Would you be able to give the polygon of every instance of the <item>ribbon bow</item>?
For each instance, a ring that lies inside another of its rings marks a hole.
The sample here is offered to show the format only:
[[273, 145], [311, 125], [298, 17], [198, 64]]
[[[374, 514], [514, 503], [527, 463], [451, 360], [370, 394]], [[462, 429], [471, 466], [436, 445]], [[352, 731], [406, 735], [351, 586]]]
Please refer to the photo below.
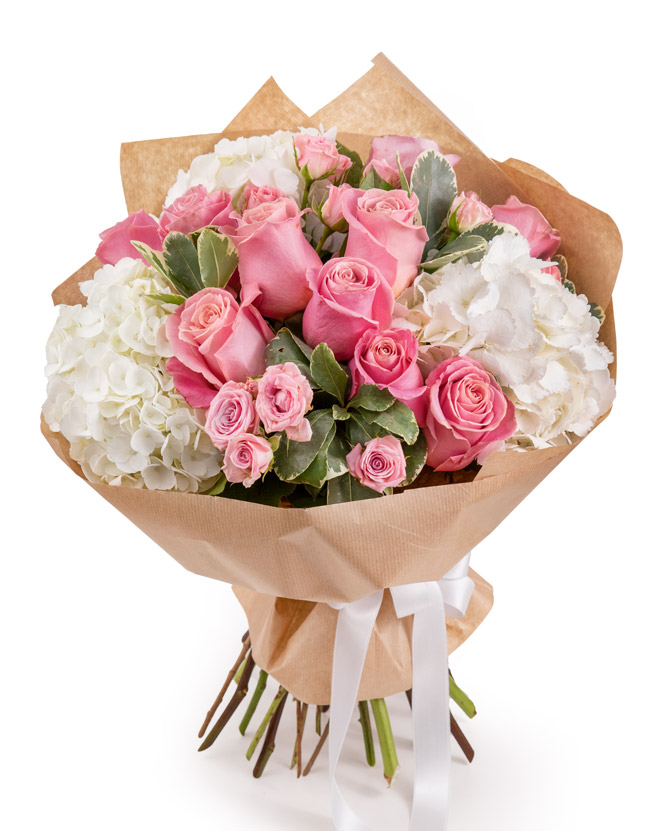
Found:
[[[390, 589], [398, 618], [414, 615], [412, 642], [413, 680], [412, 705], [415, 765], [413, 802], [410, 831], [445, 831], [447, 826], [450, 756], [448, 649], [445, 617], [463, 617], [474, 589], [474, 583], [468, 576], [470, 554], [468, 554], [440, 580], [402, 585]], [[383, 597], [383, 589], [350, 604], [329, 604], [339, 611], [334, 648], [330, 715], [329, 760], [333, 822], [338, 831], [371, 831], [370, 827], [353, 811], [344, 798], [336, 781], [336, 772], [344, 742], [352, 719], [370, 639]]]

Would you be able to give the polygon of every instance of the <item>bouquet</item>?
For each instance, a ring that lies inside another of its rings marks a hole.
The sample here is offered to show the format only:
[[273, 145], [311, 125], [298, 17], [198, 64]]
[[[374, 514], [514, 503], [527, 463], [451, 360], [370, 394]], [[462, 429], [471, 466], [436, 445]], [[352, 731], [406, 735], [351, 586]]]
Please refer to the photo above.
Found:
[[[250, 623], [239, 656], [201, 729], [202, 749], [211, 746], [256, 682], [239, 729], [250, 727], [271, 674], [280, 686], [254, 733], [247, 758], [261, 745], [253, 775], [264, 772], [289, 695], [297, 702], [293, 767], [306, 774], [329, 736], [334, 823], [346, 829], [352, 815], [334, 781], [335, 766], [356, 703], [369, 764], [376, 762], [371, 713], [388, 782], [398, 766], [385, 697], [413, 688], [414, 736], [434, 735], [417, 769], [421, 784], [436, 773], [445, 777], [450, 730], [470, 760], [474, 754], [448, 707], [448, 693], [469, 717], [476, 709], [447, 671], [447, 654], [469, 636], [490, 610], [492, 588], [469, 568], [469, 553], [608, 412], [614, 398], [611, 287], [618, 268], [619, 238], [610, 217], [573, 198], [545, 174], [521, 162], [491, 162], [381, 55], [371, 73], [309, 120], [270, 81], [221, 135], [123, 145], [122, 166], [129, 216], [104, 232], [94, 260], [53, 293], [60, 312], [47, 346], [48, 391], [42, 414], [45, 436], [65, 462], [191, 571], [232, 583]], [[413, 827], [427, 828], [426, 815], [445, 823], [446, 797], [419, 797], [417, 780]], [[309, 708], [319, 738], [309, 762], [303, 759], [303, 737]], [[233, 695], [213, 727], [208, 729], [229, 687]]]

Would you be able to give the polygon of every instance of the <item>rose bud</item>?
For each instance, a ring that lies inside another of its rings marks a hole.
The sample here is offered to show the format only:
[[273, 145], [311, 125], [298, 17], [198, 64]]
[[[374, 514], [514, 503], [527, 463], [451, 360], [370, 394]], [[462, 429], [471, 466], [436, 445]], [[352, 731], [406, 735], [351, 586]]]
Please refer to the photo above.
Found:
[[294, 140], [298, 167], [301, 171], [306, 165], [310, 180], [314, 180], [329, 177], [334, 181], [339, 181], [345, 171], [353, 165], [351, 159], [339, 153], [335, 142], [323, 136], [317, 136], [301, 133], [296, 136]]
[[494, 450], [501, 449], [504, 443], [517, 430], [513, 404], [507, 398], [494, 377], [475, 360], [467, 357], [456, 356], [445, 361], [429, 375], [426, 382], [429, 392], [428, 411], [424, 428], [428, 447], [427, 464], [437, 471], [449, 471], [460, 470], [476, 459], [482, 464]]
[[159, 222], [159, 230], [162, 241], [170, 232], [178, 232], [189, 234], [208, 226], [221, 227], [225, 233], [234, 229], [236, 223], [231, 216], [233, 209], [230, 195], [224, 191], [216, 191], [209, 193], [203, 185], [198, 185], [190, 188], [181, 196], [163, 210]]
[[174, 354], [165, 367], [173, 376], [176, 389], [192, 407], [208, 407], [223, 384], [229, 380], [244, 381], [251, 376], [260, 375], [265, 368], [265, 347], [274, 335], [251, 302], [252, 294], [248, 292], [240, 306], [231, 293], [224, 289], [209, 288], [196, 293], [166, 319], [166, 334]]
[[449, 212], [448, 225], [452, 230], [460, 234], [469, 231], [479, 225], [490, 222], [493, 218], [492, 210], [481, 201], [477, 193], [473, 191], [467, 191], [459, 194], [453, 201]]
[[340, 232], [347, 230], [348, 224], [344, 216], [343, 207], [343, 197], [346, 192], [353, 189], [349, 184], [345, 183], [340, 186], [329, 185], [327, 189], [328, 193], [327, 198], [321, 209], [320, 217], [323, 223], [332, 230]]
[[531, 256], [548, 260], [556, 253], [561, 241], [560, 233], [551, 226], [549, 222], [536, 207], [523, 203], [515, 196], [510, 196], [505, 204], [492, 206], [492, 210], [495, 220], [511, 225], [517, 229], [522, 236], [526, 238], [529, 243]]
[[347, 257], [339, 257], [330, 260], [318, 270], [314, 269], [309, 270], [307, 276], [312, 292], [312, 297], [305, 310], [302, 324], [305, 341], [312, 347], [324, 341], [339, 360], [348, 360], [353, 354], [356, 343], [365, 331], [388, 328], [391, 321], [394, 299], [390, 287], [379, 270], [372, 264], [362, 259]]
[[[388, 135], [374, 138], [371, 143], [370, 152], [365, 170], [365, 176], [372, 167], [384, 180], [395, 187], [400, 187], [400, 180], [399, 169], [397, 165], [397, 154], [399, 154], [400, 164], [405, 174], [407, 181], [410, 182], [412, 170], [417, 157], [426, 150], [434, 150], [442, 152], [437, 143], [429, 139], [392, 135]], [[454, 166], [462, 159], [458, 155], [449, 154], [444, 157]]]
[[262, 378], [258, 379], [258, 388], [256, 402], [256, 409], [266, 431], [271, 433], [284, 431], [289, 439], [297, 441], [309, 441], [312, 436], [311, 426], [305, 415], [312, 405], [313, 392], [307, 379], [293, 362], [287, 362], [281, 365], [275, 365], [267, 368]]
[[357, 444], [346, 457], [350, 474], [364, 486], [381, 493], [388, 488], [399, 486], [406, 479], [406, 463], [403, 449], [399, 440], [393, 436], [370, 439], [364, 446]]
[[246, 385], [233, 381], [229, 381], [224, 384], [213, 399], [207, 413], [205, 429], [213, 444], [219, 449], [224, 451], [230, 439], [237, 435], [256, 432], [259, 421], [253, 397]]
[[129, 215], [126, 219], [103, 231], [99, 235], [102, 241], [96, 251], [96, 256], [102, 263], [114, 265], [121, 259], [126, 257], [145, 260], [132, 244], [132, 240], [143, 243], [154, 250], [162, 250], [162, 241], [159, 234], [158, 222], [142, 209]]
[[269, 441], [261, 436], [250, 434], [240, 434], [229, 439], [224, 457], [222, 469], [229, 483], [242, 483], [245, 487], [249, 487], [257, 481], [270, 467], [273, 457], [273, 450]]

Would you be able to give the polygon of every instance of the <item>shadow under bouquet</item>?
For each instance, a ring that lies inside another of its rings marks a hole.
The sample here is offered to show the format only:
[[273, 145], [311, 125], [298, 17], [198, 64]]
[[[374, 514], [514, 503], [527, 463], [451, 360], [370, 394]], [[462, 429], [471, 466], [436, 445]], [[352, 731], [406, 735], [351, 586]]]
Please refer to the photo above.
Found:
[[[474, 755], [448, 705], [448, 693], [469, 717], [476, 709], [448, 673], [447, 655], [472, 633], [492, 607], [492, 588], [469, 568], [469, 554], [608, 412], [614, 398], [612, 289], [620, 261], [620, 237], [610, 217], [573, 197], [546, 174], [522, 162], [490, 160], [381, 55], [370, 72], [311, 118], [303, 114], [270, 80], [221, 134], [123, 144], [121, 165], [129, 217], [102, 233], [96, 257], [53, 293], [60, 312], [47, 346], [48, 393], [41, 428], [52, 447], [71, 468], [190, 571], [231, 583], [250, 623], [240, 654], [201, 729], [202, 749], [211, 745], [251, 691], [239, 731], [256, 726], [248, 753], [260, 777], [273, 750], [281, 715], [291, 695], [297, 707], [292, 767], [306, 774], [329, 738], [333, 818], [338, 828], [356, 827], [333, 774], [356, 705], [370, 765], [375, 763], [374, 726], [387, 780], [398, 765], [385, 697], [405, 690], [413, 707], [417, 760], [414, 829], [445, 825], [450, 730], [470, 760]], [[280, 685], [261, 719], [256, 715], [270, 675]], [[306, 723], [320, 736], [309, 762], [301, 750]], [[428, 781], [439, 782], [439, 795], [419, 796]], [[213, 724], [228, 689], [230, 700]]]

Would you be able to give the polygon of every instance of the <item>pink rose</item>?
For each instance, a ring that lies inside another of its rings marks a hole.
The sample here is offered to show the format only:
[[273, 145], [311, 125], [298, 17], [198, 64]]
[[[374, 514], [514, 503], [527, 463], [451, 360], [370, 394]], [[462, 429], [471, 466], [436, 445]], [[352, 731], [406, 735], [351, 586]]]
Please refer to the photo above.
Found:
[[230, 215], [233, 210], [230, 195], [224, 191], [216, 191], [209, 193], [203, 185], [192, 187], [163, 210], [159, 222], [160, 235], [162, 240], [171, 232], [178, 232], [189, 234], [208, 226], [214, 226], [221, 227], [225, 233], [234, 229], [235, 223]]
[[556, 264], [552, 264], [547, 267], [541, 269], [543, 273], [547, 273], [554, 277], [557, 281], [562, 282], [562, 276], [559, 268]]
[[328, 191], [328, 196], [321, 209], [321, 218], [324, 224], [335, 231], [343, 231], [347, 229], [347, 223], [344, 217], [343, 200], [345, 193], [353, 189], [347, 182], [339, 186], [329, 185], [327, 189]]
[[305, 341], [312, 347], [324, 341], [339, 360], [348, 360], [353, 354], [356, 343], [367, 329], [385, 329], [390, 325], [394, 299], [389, 285], [379, 270], [369, 262], [357, 258], [341, 257], [332, 259], [319, 269], [309, 269], [307, 276], [312, 292], [312, 297], [305, 310], [302, 324]]
[[213, 444], [224, 452], [230, 439], [241, 434], [256, 433], [259, 421], [255, 406], [253, 397], [246, 384], [242, 384], [235, 381], [227, 381], [221, 388], [212, 401], [207, 413], [205, 429]]
[[516, 423], [513, 404], [508, 400], [494, 377], [475, 360], [467, 357], [456, 356], [444, 361], [426, 378], [429, 391], [429, 408], [424, 429], [428, 447], [427, 463], [437, 471], [449, 471], [460, 470], [476, 459], [481, 463], [495, 450], [501, 448], [504, 441], [516, 431]]
[[142, 209], [129, 215], [126, 219], [103, 231], [99, 235], [102, 241], [96, 251], [96, 256], [102, 263], [114, 265], [122, 258], [127, 257], [145, 260], [131, 243], [132, 240], [143, 243], [155, 250], [161, 250], [162, 244], [158, 229], [158, 223]]
[[531, 256], [537, 258], [548, 260], [556, 253], [561, 241], [560, 233], [553, 228], [544, 216], [536, 207], [523, 203], [515, 196], [510, 196], [504, 205], [496, 205], [491, 208], [496, 220], [514, 226], [529, 242]]
[[306, 166], [310, 179], [315, 180], [330, 176], [334, 181], [338, 181], [346, 170], [352, 166], [352, 160], [339, 153], [335, 142], [323, 136], [316, 136], [303, 133], [297, 135], [294, 140], [298, 167], [302, 170]]
[[299, 207], [291, 198], [283, 197], [270, 202], [264, 202], [244, 211], [233, 239], [238, 249], [240, 282], [245, 290], [255, 285], [260, 293], [256, 303], [257, 308], [267, 317], [283, 320], [298, 311], [304, 309], [311, 295], [306, 276], [307, 269], [321, 267], [321, 260], [302, 233]]
[[[400, 163], [405, 174], [407, 181], [410, 182], [412, 170], [416, 159], [423, 152], [431, 149], [441, 152], [437, 143], [429, 139], [392, 135], [374, 138], [371, 143], [370, 152], [365, 170], [366, 175], [371, 167], [387, 182], [396, 187], [400, 187], [400, 179], [396, 156], [399, 152]], [[458, 155], [449, 154], [444, 157], [454, 166], [462, 159]]]
[[258, 390], [256, 402], [256, 408], [265, 429], [269, 433], [285, 431], [288, 438], [297, 441], [309, 441], [312, 436], [311, 426], [305, 415], [312, 405], [313, 393], [308, 381], [294, 363], [287, 362], [281, 365], [269, 366], [258, 382]]
[[401, 484], [406, 477], [406, 462], [402, 446], [399, 440], [393, 436], [372, 439], [363, 446], [358, 443], [346, 457], [350, 473], [364, 486], [381, 493], [388, 488], [395, 487]]
[[467, 191], [459, 194], [453, 201], [450, 208], [448, 226], [460, 234], [469, 231], [479, 225], [490, 222], [493, 218], [492, 210], [480, 200], [478, 194], [473, 191]]
[[247, 294], [240, 306], [231, 293], [222, 288], [207, 288], [193, 295], [166, 319], [166, 334], [175, 354], [165, 366], [173, 376], [176, 389], [192, 407], [208, 407], [219, 389], [228, 381], [245, 381], [248, 377], [260, 375], [265, 368], [265, 347], [274, 335], [251, 302], [253, 295]]
[[224, 457], [222, 469], [228, 481], [232, 483], [242, 483], [245, 487], [249, 487], [257, 481], [270, 467], [273, 456], [273, 450], [269, 441], [261, 436], [250, 434], [240, 434], [229, 439]]
[[244, 206], [244, 210], [251, 209], [265, 203], [274, 202], [285, 197], [281, 190], [277, 188], [268, 186], [256, 186], [249, 183], [245, 188], [243, 195]]
[[410, 197], [405, 190], [386, 191], [379, 189], [362, 190], [348, 189], [342, 196], [344, 216], [350, 226], [346, 252], [347, 256], [366, 259], [378, 267], [391, 287], [395, 297], [399, 296], [415, 279], [428, 236], [426, 229], [421, 225], [415, 225], [414, 221], [418, 208], [418, 196], [413, 192]]
[[349, 363], [352, 383], [351, 396], [355, 395], [361, 386], [367, 384], [387, 388], [392, 395], [412, 409], [419, 424], [424, 424], [427, 392], [417, 361], [418, 357], [418, 342], [412, 332], [404, 329], [388, 329], [381, 331], [367, 330], [356, 344], [353, 357]]

